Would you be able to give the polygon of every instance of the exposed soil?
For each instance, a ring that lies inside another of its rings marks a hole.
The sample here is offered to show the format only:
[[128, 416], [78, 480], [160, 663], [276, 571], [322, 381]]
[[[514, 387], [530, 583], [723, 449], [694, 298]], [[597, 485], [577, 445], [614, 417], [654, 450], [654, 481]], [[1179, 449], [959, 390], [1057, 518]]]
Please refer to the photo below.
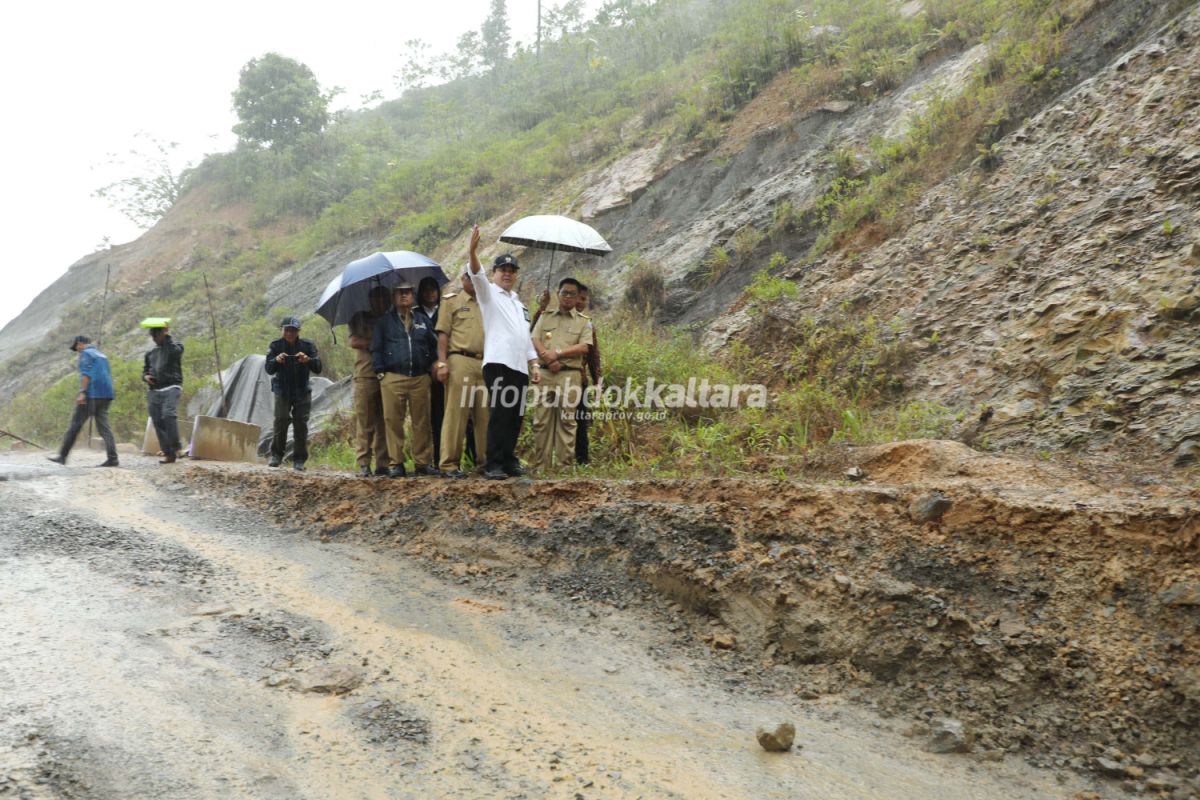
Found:
[[[392, 482], [193, 462], [167, 469], [132, 455], [119, 470], [37, 468], [32, 454], [0, 467], [0, 777], [0, 796], [27, 798], [406, 798], [410, 797], [595, 798], [1071, 798], [1089, 790], [1116, 797], [1120, 788], [1065, 769], [1040, 770], [975, 744], [973, 753], [938, 754], [882, 701], [896, 692], [841, 661], [826, 666], [825, 694], [809, 701], [814, 673], [778, 644], [787, 638], [762, 631], [747, 568], [784, 587], [804, 575], [783, 552], [760, 551], [746, 532], [778, 512], [765, 484], [669, 484]], [[798, 744], [787, 753], [765, 753], [754, 730], [793, 722]], [[833, 497], [846, 488], [776, 485], [778, 496]], [[823, 613], [832, 623], [843, 607], [833, 601]], [[971, 749], [949, 731], [949, 750]], [[735, 507], [754, 489], [752, 512]]]
[[741, 682], [786, 687], [814, 708], [849, 698], [862, 703], [920, 743], [928, 740], [931, 719], [952, 717], [965, 725], [965, 748], [984, 760], [1018, 753], [1032, 764], [1100, 775], [1129, 790], [1191, 795], [1200, 770], [1200, 490], [1091, 481], [1064, 468], [981, 454], [954, 442], [907, 442], [857, 452], [868, 479], [861, 484], [718, 480], [616, 482], [586, 481], [381, 481], [269, 474], [255, 468], [206, 467], [185, 472], [188, 485], [238, 495], [289, 527], [331, 540], [375, 543], [425, 560], [435, 573], [500, 596], [542, 588], [560, 601], [653, 610], [673, 637], [667, 648], [703, 647], [712, 663]]

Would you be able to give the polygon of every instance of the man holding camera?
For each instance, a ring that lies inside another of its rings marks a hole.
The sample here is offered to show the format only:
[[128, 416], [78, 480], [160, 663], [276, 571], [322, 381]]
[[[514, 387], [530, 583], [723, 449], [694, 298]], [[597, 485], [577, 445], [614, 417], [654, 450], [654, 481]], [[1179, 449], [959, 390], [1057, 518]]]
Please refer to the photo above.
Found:
[[294, 440], [293, 465], [297, 471], [304, 471], [308, 453], [307, 447], [308, 423], [311, 407], [310, 374], [320, 374], [323, 368], [314, 342], [299, 338], [301, 321], [292, 315], [281, 320], [282, 337], [270, 343], [265, 364], [265, 372], [272, 376], [272, 391], [274, 395], [274, 425], [269, 466], [279, 467], [283, 459], [289, 423], [292, 427]]

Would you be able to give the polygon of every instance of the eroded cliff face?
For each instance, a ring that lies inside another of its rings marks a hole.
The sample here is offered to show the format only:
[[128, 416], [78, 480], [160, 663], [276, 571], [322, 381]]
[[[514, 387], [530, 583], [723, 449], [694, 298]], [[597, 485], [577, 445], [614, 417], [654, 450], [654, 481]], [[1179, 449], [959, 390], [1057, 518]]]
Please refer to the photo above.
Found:
[[[264, 231], [250, 227], [251, 210], [244, 204], [218, 204], [210, 187], [201, 187], [185, 195], [164, 218], [135, 241], [81, 257], [68, 271], [35, 298], [21, 314], [0, 329], [0, 403], [34, 382], [56, 377], [55, 370], [70, 370], [74, 365], [60, 356], [69, 337], [86, 331], [95, 338], [100, 322], [106, 277], [109, 281], [108, 318], [104, 339], [109, 350], [118, 355], [132, 355], [145, 344], [144, 332], [136, 329], [122, 329], [113, 321], [112, 310], [119, 302], [132, 302], [145, 309], [141, 316], [154, 315], [160, 296], [153, 287], [156, 278], [195, 267], [199, 253], [217, 253], [230, 248], [250, 247]], [[197, 316], [196, 329], [206, 321]]]
[[[1142, 44], [1044, 110], [1001, 142], [1001, 166], [990, 172], [975, 170], [947, 181], [920, 199], [915, 222], [906, 232], [859, 256], [840, 255], [794, 268], [789, 275], [801, 288], [799, 300], [770, 310], [782, 322], [807, 315], [834, 321], [841, 315], [872, 315], [892, 322], [919, 347], [909, 384], [911, 395], [937, 400], [955, 409], [994, 409], [985, 432], [992, 442], [1097, 449], [1136, 447], [1164, 454], [1182, 466], [1200, 454], [1200, 166], [1200, 13], [1195, 11]], [[706, 346], [719, 349], [731, 336], [752, 338], [759, 320], [749, 310], [728, 315], [710, 328]]]

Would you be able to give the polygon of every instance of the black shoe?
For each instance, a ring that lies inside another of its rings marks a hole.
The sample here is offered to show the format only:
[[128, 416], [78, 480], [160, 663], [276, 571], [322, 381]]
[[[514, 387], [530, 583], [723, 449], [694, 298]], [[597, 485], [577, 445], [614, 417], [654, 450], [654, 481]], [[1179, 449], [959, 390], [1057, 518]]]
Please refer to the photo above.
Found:
[[306, 469], [304, 461], [295, 461], [293, 465], [295, 471], [298, 471], [302, 472]]
[[407, 474], [404, 465], [398, 465], [389, 469], [387, 475], [391, 479], [406, 478]]
[[466, 473], [461, 470], [455, 470], [451, 471], [442, 473], [442, 477], [446, 478], [459, 479], [463, 479], [468, 477]]
[[441, 477], [441, 472], [431, 465], [425, 464], [415, 468], [415, 473], [417, 476], [432, 477]]
[[362, 478], [369, 478], [373, 475], [369, 466], [364, 466], [359, 469], [358, 476]]
[[502, 470], [486, 470], [483, 475], [486, 479], [493, 480], [506, 480], [510, 474]]
[[282, 462], [280, 458], [272, 456], [267, 462], [267, 466], [272, 468], [280, 466]]
[[381, 466], [377, 466], [374, 472], [374, 475], [380, 477], [387, 477], [389, 474], [389, 468]]
[[112, 458], [106, 460], [97, 466], [100, 467], [118, 467], [119, 463], [118, 459]]
[[505, 467], [504, 472], [511, 477], [522, 477], [528, 474], [528, 471], [519, 464], [517, 464], [511, 467]]
[[163, 460], [162, 458], [159, 462], [161, 464], [171, 464], [177, 462], [177, 456], [175, 452], [165, 453]]
[[61, 465], [65, 465], [66, 460], [64, 456], [60, 455], [52, 455], [47, 457], [47, 459], [52, 462]]

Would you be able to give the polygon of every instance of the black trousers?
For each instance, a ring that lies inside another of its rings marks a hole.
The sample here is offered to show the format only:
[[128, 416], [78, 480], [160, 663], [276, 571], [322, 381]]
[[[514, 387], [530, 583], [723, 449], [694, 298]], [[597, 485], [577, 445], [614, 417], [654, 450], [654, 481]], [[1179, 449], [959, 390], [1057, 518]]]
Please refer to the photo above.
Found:
[[285, 452], [289, 423], [291, 424], [294, 442], [293, 449], [293, 462], [305, 462], [308, 457], [307, 441], [309, 416], [311, 409], [311, 393], [307, 393], [299, 397], [289, 398], [283, 395], [274, 395], [274, 421], [271, 453], [274, 458], [282, 460]]
[[89, 417], [95, 417], [97, 428], [105, 444], [108, 459], [114, 461], [118, 459], [114, 436], [109, 423], [108, 413], [111, 399], [94, 399], [88, 398], [85, 404], [75, 404], [73, 416], [59, 452], [60, 456], [64, 461], [72, 448], [82, 427]]
[[440, 444], [441, 438], [441, 430], [444, 417], [445, 405], [445, 386], [434, 379], [431, 383], [431, 423], [434, 457], [431, 463], [436, 466], [441, 464]]
[[484, 364], [483, 369], [484, 378], [489, 390], [489, 419], [487, 435], [487, 453], [486, 470], [512, 472], [520, 465], [515, 453], [517, 442], [523, 422], [528, 376], [501, 364]]
[[576, 431], [575, 454], [575, 460], [578, 465], [585, 465], [589, 463], [589, 449], [588, 428], [591, 418], [586, 393], [581, 398], [580, 404], [576, 408], [575, 416], [577, 424]]

